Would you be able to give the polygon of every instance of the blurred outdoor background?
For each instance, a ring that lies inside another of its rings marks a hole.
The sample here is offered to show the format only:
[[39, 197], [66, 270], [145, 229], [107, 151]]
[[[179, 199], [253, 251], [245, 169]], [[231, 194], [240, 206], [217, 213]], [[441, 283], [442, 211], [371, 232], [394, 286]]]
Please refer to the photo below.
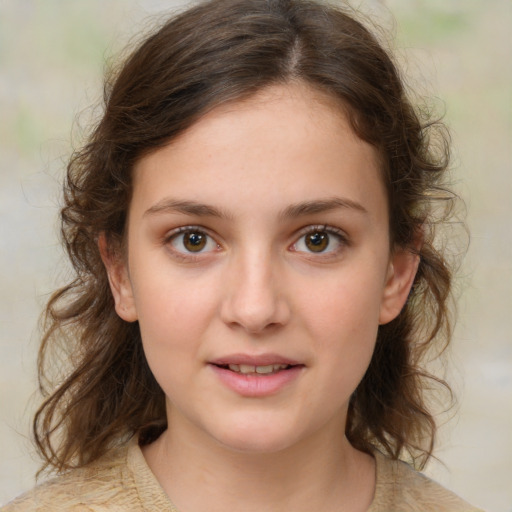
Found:
[[[467, 205], [471, 242], [457, 287], [461, 293], [459, 322], [451, 352], [449, 376], [459, 397], [459, 414], [442, 429], [437, 455], [444, 464], [431, 464], [426, 472], [470, 501], [490, 512], [512, 512], [512, 91], [512, 0], [355, 0], [351, 3], [396, 32], [399, 58], [412, 78], [409, 82], [424, 95], [435, 96], [452, 131], [454, 147], [454, 177]], [[88, 107], [99, 103], [104, 63], [161, 13], [177, 6], [177, 2], [149, 0], [0, 0], [0, 504], [33, 486], [36, 463], [30, 441], [30, 420], [36, 403], [35, 360], [38, 344], [37, 318], [46, 299], [64, 278], [66, 264], [59, 246], [57, 220], [61, 179], [73, 136], [80, 132], [77, 120], [86, 125], [91, 116]]]

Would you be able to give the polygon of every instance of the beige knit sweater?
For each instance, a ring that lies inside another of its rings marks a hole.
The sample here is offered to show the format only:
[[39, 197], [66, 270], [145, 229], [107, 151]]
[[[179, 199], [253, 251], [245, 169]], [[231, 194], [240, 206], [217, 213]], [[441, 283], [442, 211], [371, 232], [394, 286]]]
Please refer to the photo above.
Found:
[[[43, 483], [0, 509], [1, 512], [24, 512], [28, 511], [49, 512], [67, 511], [72, 512], [103, 512], [107, 511], [130, 512], [178, 512], [164, 492], [149, 468], [135, 439], [126, 446], [113, 450], [96, 462], [84, 468], [73, 470], [66, 474]], [[404, 463], [390, 460], [376, 452], [376, 489], [374, 499], [368, 512], [481, 512], [438, 484], [413, 470]]]

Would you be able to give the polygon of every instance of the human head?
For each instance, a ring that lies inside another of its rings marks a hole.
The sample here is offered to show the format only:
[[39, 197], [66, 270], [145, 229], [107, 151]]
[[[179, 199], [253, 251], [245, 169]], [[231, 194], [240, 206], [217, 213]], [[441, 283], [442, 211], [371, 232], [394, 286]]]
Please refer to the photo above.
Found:
[[[422, 435], [432, 436], [434, 423], [421, 398], [420, 381], [423, 374], [416, 366], [422, 352], [447, 322], [446, 304], [451, 276], [442, 258], [433, 247], [429, 221], [431, 201], [446, 167], [445, 150], [437, 154], [430, 141], [428, 123], [423, 123], [408, 100], [401, 79], [390, 57], [365, 27], [344, 10], [305, 0], [215, 0], [197, 5], [168, 22], [139, 46], [105, 88], [105, 113], [83, 150], [74, 156], [69, 165], [62, 216], [64, 239], [78, 278], [54, 296], [48, 307], [50, 323], [41, 351], [42, 358], [50, 340], [62, 326], [75, 331], [82, 356], [74, 368], [74, 372], [40, 409], [35, 425], [39, 446], [57, 466], [64, 467], [76, 453], [80, 464], [99, 456], [108, 444], [121, 437], [138, 431], [151, 437], [151, 428], [164, 429], [165, 416], [163, 397], [144, 361], [137, 324], [127, 324], [117, 317], [97, 245], [99, 235], [105, 235], [111, 253], [122, 258], [126, 219], [130, 203], [133, 166], [141, 157], [173, 140], [209, 111], [224, 103], [242, 100], [271, 85], [301, 81], [327, 95], [348, 118], [355, 133], [377, 149], [388, 197], [391, 246], [419, 251], [421, 262], [409, 301], [397, 319], [380, 328], [375, 352], [369, 370], [352, 398], [346, 434], [355, 446], [368, 451], [375, 443], [396, 457], [404, 448], [417, 449]], [[51, 453], [49, 435], [37, 435], [37, 428], [55, 426], [63, 403], [69, 397], [76, 402], [75, 412], [59, 420], [68, 433], [60, 451]], [[110, 396], [117, 406], [106, 411], [100, 402]]]

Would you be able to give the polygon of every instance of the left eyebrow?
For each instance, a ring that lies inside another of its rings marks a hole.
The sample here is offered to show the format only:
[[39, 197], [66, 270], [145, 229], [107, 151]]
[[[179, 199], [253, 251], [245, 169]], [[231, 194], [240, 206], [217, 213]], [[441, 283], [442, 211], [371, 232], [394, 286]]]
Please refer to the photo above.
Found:
[[364, 206], [357, 202], [346, 198], [332, 197], [334, 198], [330, 198], [301, 202], [289, 206], [282, 211], [280, 215], [281, 217], [286, 219], [319, 213], [322, 213], [338, 209], [349, 209], [364, 214], [368, 214], [368, 212]]

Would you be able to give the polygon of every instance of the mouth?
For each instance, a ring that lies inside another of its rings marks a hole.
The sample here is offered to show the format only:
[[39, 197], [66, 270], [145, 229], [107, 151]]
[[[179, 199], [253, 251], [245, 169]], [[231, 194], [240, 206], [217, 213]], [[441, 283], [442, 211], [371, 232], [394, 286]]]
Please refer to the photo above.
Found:
[[245, 375], [257, 376], [272, 375], [285, 370], [288, 370], [295, 366], [299, 366], [300, 365], [282, 364], [277, 364], [258, 365], [240, 364], [215, 364], [217, 367], [237, 373]]
[[252, 356], [241, 354], [233, 354], [224, 358], [210, 361], [209, 365], [217, 377], [227, 388], [244, 397], [260, 398], [276, 394], [287, 388], [299, 379], [306, 367], [304, 364], [275, 354]]

